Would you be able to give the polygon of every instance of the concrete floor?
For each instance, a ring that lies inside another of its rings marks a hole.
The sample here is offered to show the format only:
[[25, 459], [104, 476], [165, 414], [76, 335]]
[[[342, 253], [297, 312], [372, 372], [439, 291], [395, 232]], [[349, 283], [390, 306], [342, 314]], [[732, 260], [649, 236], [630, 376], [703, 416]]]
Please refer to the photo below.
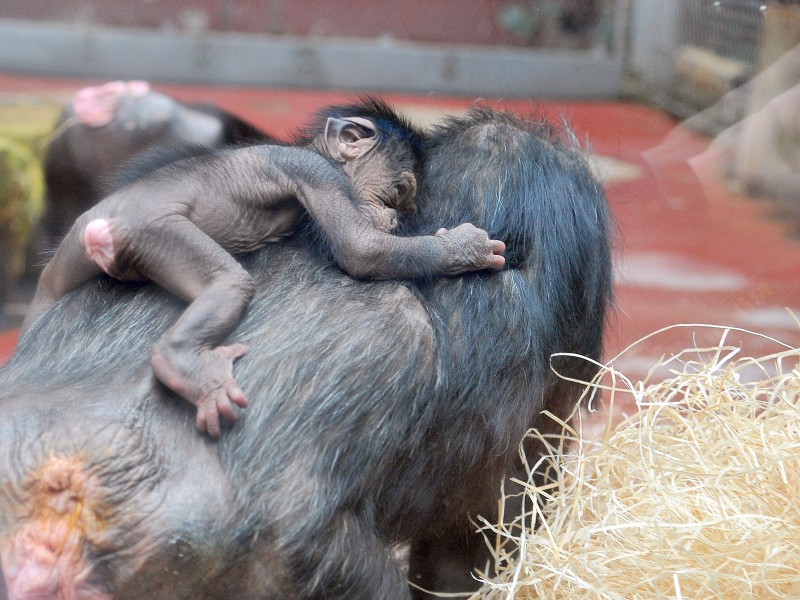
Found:
[[[755, 331], [800, 348], [800, 327], [787, 309], [800, 316], [800, 244], [788, 235], [792, 225], [773, 216], [772, 204], [742, 196], [732, 191], [720, 175], [724, 160], [707, 152], [709, 141], [680, 127], [676, 121], [659, 111], [635, 104], [600, 102], [556, 102], [486, 100], [488, 105], [569, 120], [582, 143], [586, 143], [605, 183], [616, 220], [617, 305], [607, 333], [607, 358], [615, 357], [625, 347], [651, 332], [671, 324], [688, 323], [734, 326]], [[323, 104], [352, 99], [351, 93], [156, 85], [157, 89], [183, 100], [213, 102], [281, 138], [303, 123], [309, 113]], [[682, 327], [657, 335], [614, 360], [614, 366], [634, 379], [644, 377], [658, 358], [694, 345], [717, 344], [723, 331]], [[384, 96], [415, 121], [426, 124], [470, 106], [474, 101], [450, 97], [395, 95]], [[67, 99], [79, 87], [97, 82], [56, 80], [0, 75], [0, 94], [35, 94]], [[727, 343], [741, 346], [743, 355], [759, 356], [780, 349], [773, 340], [736, 331], [728, 336]], [[0, 360], [12, 353], [17, 333], [13, 329], [0, 333]]]

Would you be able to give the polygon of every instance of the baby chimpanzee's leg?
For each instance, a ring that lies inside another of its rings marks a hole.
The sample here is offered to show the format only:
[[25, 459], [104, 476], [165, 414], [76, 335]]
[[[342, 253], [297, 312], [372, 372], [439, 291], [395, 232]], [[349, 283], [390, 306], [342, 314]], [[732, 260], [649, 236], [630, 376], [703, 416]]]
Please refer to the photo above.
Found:
[[43, 313], [62, 296], [104, 271], [117, 279], [132, 280], [149, 279], [189, 303], [183, 314], [159, 341], [153, 351], [152, 362], [154, 373], [161, 382], [197, 407], [197, 427], [216, 438], [220, 432], [220, 416], [232, 421], [237, 419], [234, 405], [244, 408], [248, 402], [233, 377], [233, 362], [248, 350], [244, 344], [218, 346], [233, 329], [255, 292], [252, 279], [233, 257], [186, 218], [174, 215], [138, 228], [117, 218], [97, 218], [98, 211], [83, 214], [75, 223], [42, 273], [34, 299], [22, 328], [23, 333]]
[[34, 297], [20, 331], [24, 334], [33, 323], [51, 306], [64, 295], [73, 290], [92, 278], [102, 273], [104, 269], [87, 254], [82, 237], [88, 220], [84, 214], [73, 226], [62, 241], [53, 257], [44, 269], [40, 277]]
[[155, 374], [162, 383], [197, 407], [197, 428], [216, 438], [220, 432], [220, 415], [233, 422], [237, 417], [233, 404], [243, 408], [247, 405], [244, 394], [234, 379], [232, 370], [234, 361], [249, 349], [243, 344], [219, 345], [233, 329], [253, 296], [255, 286], [250, 276], [229, 253], [187, 219], [175, 217], [155, 223], [135, 233], [137, 239], [136, 248], [148, 248], [147, 255], [137, 256], [136, 267], [137, 271], [189, 303], [185, 311], [156, 344], [152, 357], [152, 366]]

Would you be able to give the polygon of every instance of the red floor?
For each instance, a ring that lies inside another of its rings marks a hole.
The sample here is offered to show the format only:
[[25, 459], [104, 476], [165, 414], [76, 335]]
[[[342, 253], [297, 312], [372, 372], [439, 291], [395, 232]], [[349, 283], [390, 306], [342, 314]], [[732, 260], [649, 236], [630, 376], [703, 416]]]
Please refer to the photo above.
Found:
[[[608, 357], [648, 333], [673, 323], [702, 323], [739, 326], [773, 336], [795, 347], [800, 346], [800, 327], [784, 309], [794, 309], [800, 316], [800, 245], [786, 236], [787, 225], [771, 218], [769, 203], [738, 196], [717, 176], [718, 162], [701, 155], [707, 147], [707, 140], [676, 127], [676, 122], [661, 112], [638, 105], [612, 102], [547, 103], [491, 100], [489, 104], [524, 112], [566, 117], [594, 154], [600, 155], [611, 178], [606, 185], [618, 226], [616, 249], [618, 271], [617, 306], [607, 337]], [[185, 100], [214, 102], [280, 137], [303, 123], [308, 113], [323, 104], [353, 98], [351, 94], [332, 92], [157, 86], [160, 90]], [[659, 355], [673, 353], [691, 345], [719, 341], [719, 332], [702, 333], [686, 330], [674, 330], [650, 340], [615, 363], [633, 378], [643, 376]], [[471, 100], [430, 96], [387, 95], [387, 99], [416, 119], [430, 121], [443, 110], [456, 111], [471, 105]], [[93, 82], [37, 79], [15, 76], [0, 76], [0, 94], [15, 93], [50, 95], [65, 98], [78, 87]], [[728, 340], [742, 344], [744, 354], [761, 355], [777, 349], [773, 343], [745, 334]], [[0, 360], [10, 354], [17, 337], [13, 331], [0, 334]]]

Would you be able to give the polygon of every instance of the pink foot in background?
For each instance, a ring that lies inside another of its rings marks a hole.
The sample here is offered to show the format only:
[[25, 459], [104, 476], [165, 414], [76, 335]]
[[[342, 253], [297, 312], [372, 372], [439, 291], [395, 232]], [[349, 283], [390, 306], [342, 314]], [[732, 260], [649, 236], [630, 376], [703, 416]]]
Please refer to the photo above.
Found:
[[112, 122], [124, 95], [141, 96], [148, 94], [150, 87], [146, 81], [114, 81], [100, 86], [88, 87], [78, 90], [73, 97], [72, 104], [75, 115], [82, 124], [92, 127], [102, 127]]

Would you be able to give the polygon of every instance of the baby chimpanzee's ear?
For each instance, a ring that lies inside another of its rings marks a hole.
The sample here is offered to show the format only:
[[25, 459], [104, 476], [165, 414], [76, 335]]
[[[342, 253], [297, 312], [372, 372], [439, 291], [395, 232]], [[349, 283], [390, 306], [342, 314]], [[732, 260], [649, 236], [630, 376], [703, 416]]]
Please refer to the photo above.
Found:
[[378, 143], [377, 128], [370, 120], [358, 117], [352, 117], [341, 119], [330, 117], [326, 123], [324, 138], [327, 149], [331, 157], [338, 162], [346, 162], [358, 158], [373, 148]]

